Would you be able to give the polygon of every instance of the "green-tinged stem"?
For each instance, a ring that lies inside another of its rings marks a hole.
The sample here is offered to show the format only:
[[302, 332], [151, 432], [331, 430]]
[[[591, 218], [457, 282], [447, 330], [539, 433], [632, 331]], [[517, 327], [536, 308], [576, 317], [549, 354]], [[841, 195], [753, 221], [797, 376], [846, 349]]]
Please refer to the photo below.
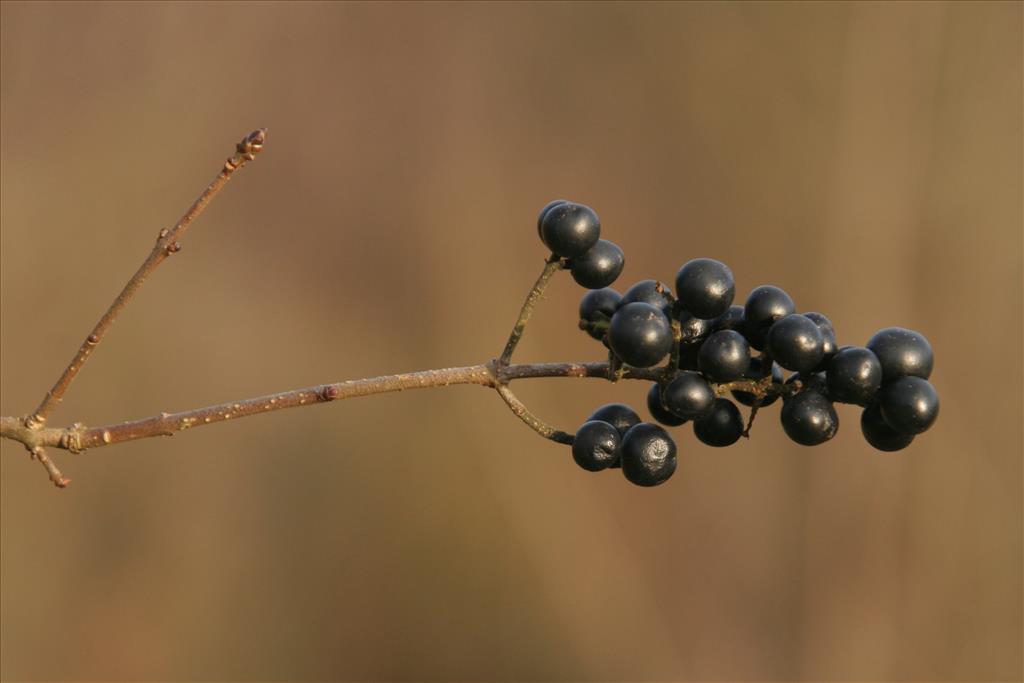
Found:
[[499, 359], [499, 364], [508, 365], [536, 305], [542, 296], [551, 278], [556, 272], [564, 267], [562, 260], [553, 253], [546, 262], [545, 266], [540, 275], [528, 294], [504, 349]]

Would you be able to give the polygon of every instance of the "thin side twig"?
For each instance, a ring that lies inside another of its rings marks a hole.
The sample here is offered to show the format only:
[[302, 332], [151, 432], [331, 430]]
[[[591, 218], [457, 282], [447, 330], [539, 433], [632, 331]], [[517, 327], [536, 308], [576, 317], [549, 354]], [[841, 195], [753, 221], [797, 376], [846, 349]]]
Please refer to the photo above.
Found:
[[259, 129], [249, 134], [237, 145], [235, 154], [228, 158], [215, 179], [211, 182], [172, 228], [160, 230], [155, 246], [148, 256], [95, 325], [61, 375], [34, 411], [25, 418], [25, 425], [34, 429], [41, 428], [60, 401], [83, 366], [112, 325], [118, 315], [132, 299], [149, 275], [168, 257], [181, 249], [180, 241], [191, 223], [196, 219], [237, 170], [256, 157], [266, 141], [266, 129]]
[[37, 446], [30, 451], [32, 457], [40, 462], [46, 471], [51, 482], [59, 488], [64, 488], [72, 481], [64, 476], [56, 465], [50, 459], [46, 453], [44, 448]]
[[546, 262], [543, 270], [528, 294], [504, 349], [499, 359], [499, 364], [508, 365], [536, 305], [543, 294], [551, 278], [556, 272], [564, 267], [564, 263], [557, 255], [552, 254]]
[[574, 435], [557, 429], [542, 420], [532, 413], [520, 399], [511, 391], [507, 385], [499, 384], [495, 388], [510, 410], [535, 432], [545, 438], [563, 444], [571, 445], [575, 439]]

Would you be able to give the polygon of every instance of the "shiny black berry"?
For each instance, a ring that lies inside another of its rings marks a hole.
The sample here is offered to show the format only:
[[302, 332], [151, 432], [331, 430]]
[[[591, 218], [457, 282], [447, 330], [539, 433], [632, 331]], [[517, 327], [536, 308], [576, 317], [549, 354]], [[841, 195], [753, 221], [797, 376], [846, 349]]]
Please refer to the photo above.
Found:
[[[749, 366], [742, 379], [749, 380], [761, 380], [765, 375], [763, 371], [763, 361], [761, 357], [752, 357]], [[752, 406], [756, 403], [757, 398], [753, 393], [734, 390], [732, 393], [733, 397], [740, 403], [746, 406]], [[773, 383], [780, 384], [783, 382], [783, 373], [781, 368], [776, 363], [772, 363], [771, 372]], [[778, 400], [778, 394], [773, 394], [761, 400], [760, 406], [764, 407], [772, 404]]]
[[650, 388], [647, 395], [647, 401], [648, 411], [656, 421], [666, 426], [679, 426], [686, 422], [686, 419], [678, 416], [669, 411], [662, 399], [661, 384], [655, 383]]
[[834, 400], [849, 404], [866, 405], [873, 400], [882, 383], [882, 368], [878, 359], [871, 350], [861, 347], [846, 347], [836, 353], [828, 365], [827, 372], [827, 384], [830, 397]]
[[823, 338], [823, 359], [817, 370], [825, 370], [828, 363], [837, 351], [836, 337], [834, 327], [831, 321], [823, 314], [816, 312], [807, 312], [802, 315], [810, 319], [818, 326]]
[[601, 406], [588, 417], [586, 421], [603, 421], [613, 425], [618, 431], [623, 436], [630, 428], [641, 422], [639, 415], [630, 406], [620, 403], [612, 403]]
[[749, 367], [750, 357], [749, 345], [744, 337], [734, 330], [723, 330], [714, 333], [702, 344], [698, 355], [699, 371], [714, 382], [728, 382], [740, 379]]
[[699, 440], [708, 445], [716, 447], [725, 447], [733, 444], [742, 436], [744, 429], [743, 419], [737, 407], [729, 399], [717, 398], [714, 403], [709, 413], [694, 422], [694, 433]]
[[839, 421], [832, 402], [822, 393], [814, 390], [806, 390], [785, 399], [781, 414], [781, 422], [785, 432], [792, 440], [802, 445], [811, 446], [818, 445], [831, 439], [837, 433]]
[[538, 215], [537, 224], [537, 229], [538, 235], [543, 241], [542, 230], [542, 224], [545, 217], [550, 210], [555, 207], [568, 202], [564, 199], [557, 199], [549, 202], [543, 207]]
[[661, 282], [649, 279], [638, 282], [629, 288], [623, 295], [622, 305], [637, 302], [647, 303], [661, 310], [668, 316], [672, 315], [673, 299], [671, 290]]
[[623, 438], [621, 446], [621, 460], [623, 473], [630, 482], [642, 486], [653, 486], [663, 483], [674, 473], [677, 465], [676, 446], [669, 434], [660, 426], [648, 423], [640, 423], [629, 430]]
[[914, 331], [897, 327], [889, 327], [876, 332], [866, 345], [879, 359], [883, 372], [883, 382], [887, 383], [902, 376], [914, 376], [926, 379], [930, 376], [934, 361], [932, 348], [926, 338]]
[[742, 332], [744, 321], [744, 306], [734, 304], [728, 308], [724, 314], [714, 320], [712, 328], [715, 331], [726, 329], [736, 330]]
[[879, 395], [879, 403], [882, 416], [887, 424], [896, 431], [905, 434], [916, 434], [926, 431], [936, 420], [939, 410], [939, 397], [931, 383], [921, 377], [909, 376], [900, 378], [883, 386]]
[[771, 285], [764, 285], [754, 289], [747, 298], [744, 310], [744, 332], [751, 346], [757, 350], [764, 350], [766, 337], [768, 330], [775, 321], [795, 312], [795, 304], [786, 292], [779, 288]]
[[582, 256], [571, 259], [568, 265], [573, 278], [578, 284], [589, 289], [599, 289], [611, 285], [621, 273], [624, 266], [624, 253], [616, 244], [607, 240], [599, 239], [597, 243]]
[[[611, 403], [600, 407], [588, 417], [587, 421], [599, 420], [613, 425], [622, 437], [632, 427], [642, 421], [639, 416], [630, 406], [620, 403]], [[620, 458], [616, 457], [610, 468], [621, 468]]]
[[551, 207], [541, 221], [541, 236], [545, 244], [557, 255], [566, 258], [575, 258], [583, 255], [596, 244], [600, 236], [600, 222], [596, 213], [587, 206], [570, 201]]
[[824, 354], [824, 340], [818, 325], [808, 317], [798, 314], [790, 314], [774, 322], [770, 328], [767, 337], [767, 350], [775, 361], [785, 369], [801, 372], [812, 372], [822, 361]]
[[703, 376], [696, 372], [684, 371], [675, 377], [665, 388], [664, 403], [666, 408], [673, 414], [685, 420], [698, 419], [709, 413], [715, 404], [715, 393], [711, 386]]
[[611, 319], [618, 307], [622, 297], [616, 290], [609, 288], [590, 290], [582, 297], [579, 307], [580, 327], [592, 337], [599, 340], [603, 338]]
[[693, 342], [682, 341], [679, 346], [679, 368], [683, 370], [691, 370], [695, 371], [699, 370], [699, 352], [704, 340], [703, 339]]
[[712, 331], [714, 321], [696, 317], [688, 311], [682, 310], [679, 315], [682, 343], [691, 343], [703, 341]]
[[732, 272], [724, 263], [709, 258], [700, 258], [689, 261], [678, 272], [676, 279], [676, 295], [684, 308], [698, 318], [713, 319], [726, 313], [732, 303], [735, 293], [735, 284]]
[[613, 352], [627, 364], [640, 368], [651, 367], [661, 361], [670, 351], [673, 341], [672, 330], [668, 319], [662, 311], [647, 303], [635, 302], [622, 305], [613, 316], [609, 330], [609, 343]]
[[584, 469], [590, 471], [598, 471], [608, 468], [618, 457], [618, 450], [621, 443], [621, 437], [617, 429], [612, 425], [603, 421], [588, 421], [579, 428], [573, 441], [572, 452], [575, 462]]
[[877, 404], [872, 404], [863, 411], [861, 417], [861, 427], [864, 437], [871, 446], [879, 450], [888, 452], [897, 451], [907, 447], [915, 438], [913, 434], [903, 434], [892, 429], [884, 420]]

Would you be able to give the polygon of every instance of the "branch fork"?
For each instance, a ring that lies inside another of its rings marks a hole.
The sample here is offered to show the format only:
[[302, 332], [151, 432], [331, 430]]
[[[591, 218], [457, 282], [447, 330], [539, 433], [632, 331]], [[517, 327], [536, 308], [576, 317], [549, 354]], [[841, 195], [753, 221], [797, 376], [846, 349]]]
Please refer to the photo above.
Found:
[[[160, 229], [152, 250], [84, 340], [62, 373], [34, 411], [23, 417], [0, 417], [0, 437], [20, 442], [32, 458], [41, 462], [50, 480], [60, 489], [70, 483], [46, 453], [46, 448], [59, 448], [79, 455], [87, 449], [158, 436], [172, 436], [182, 430], [284, 409], [396, 391], [456, 385], [476, 385], [494, 389], [512, 412], [541, 437], [563, 444], [572, 444], [575, 435], [553, 427], [534, 415], [509, 387], [512, 380], [538, 378], [595, 378], [615, 382], [626, 378], [667, 384], [678, 373], [681, 332], [678, 321], [673, 322], [674, 350], [666, 367], [641, 369], [627, 366], [611, 352], [607, 362], [512, 364], [511, 360], [536, 306], [554, 275], [568, 264], [554, 253], [546, 259], [542, 272], [527, 295], [501, 355], [485, 363], [470, 366], [429, 370], [330, 383], [175, 413], [163, 412], [150, 418], [91, 428], [77, 422], [66, 428], [46, 427], [47, 421], [95, 349], [150, 274], [169, 256], [179, 252], [185, 232], [238, 169], [255, 159], [266, 143], [266, 129], [257, 129], [243, 139], [215, 177], [173, 227]], [[770, 375], [760, 380], [734, 382], [714, 387], [719, 395], [734, 389], [749, 392], [761, 399], [798, 388], [772, 384]], [[757, 409], [756, 405], [751, 414], [751, 424]]]

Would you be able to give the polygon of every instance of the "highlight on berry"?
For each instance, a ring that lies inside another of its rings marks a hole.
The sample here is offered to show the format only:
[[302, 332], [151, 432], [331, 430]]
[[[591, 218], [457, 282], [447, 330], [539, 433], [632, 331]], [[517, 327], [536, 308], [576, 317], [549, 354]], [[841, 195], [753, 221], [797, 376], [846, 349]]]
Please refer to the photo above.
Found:
[[[640, 280], [621, 293], [611, 287], [623, 270], [625, 256], [619, 245], [601, 238], [601, 223], [596, 211], [582, 204], [562, 199], [547, 203], [538, 216], [538, 235], [579, 284], [588, 289], [579, 304], [579, 329], [604, 345], [616, 380], [626, 368], [659, 369], [658, 379], [647, 389], [646, 406], [654, 422], [645, 422], [630, 406], [616, 402], [596, 409], [572, 438], [572, 456], [578, 465], [589, 472], [620, 468], [627, 480], [641, 486], [655, 486], [668, 480], [677, 468], [677, 446], [666, 428], [690, 423], [697, 439], [709, 446], [726, 447], [748, 436], [757, 412], [781, 399], [780, 423], [785, 434], [799, 445], [816, 446], [833, 439], [840, 427], [834, 402], [862, 406], [861, 431], [868, 444], [881, 451], [903, 450], [936, 422], [940, 398], [929, 380], [934, 360], [931, 345], [921, 333], [898, 327], [881, 328], [863, 346], [839, 345], [833, 322], [821, 312], [799, 312], [794, 300], [778, 285], [755, 286], [742, 305], [734, 304], [735, 284], [731, 268], [714, 258], [693, 258], [682, 265], [675, 276], [675, 293], [659, 279]], [[736, 402], [751, 409], [745, 422]]]

